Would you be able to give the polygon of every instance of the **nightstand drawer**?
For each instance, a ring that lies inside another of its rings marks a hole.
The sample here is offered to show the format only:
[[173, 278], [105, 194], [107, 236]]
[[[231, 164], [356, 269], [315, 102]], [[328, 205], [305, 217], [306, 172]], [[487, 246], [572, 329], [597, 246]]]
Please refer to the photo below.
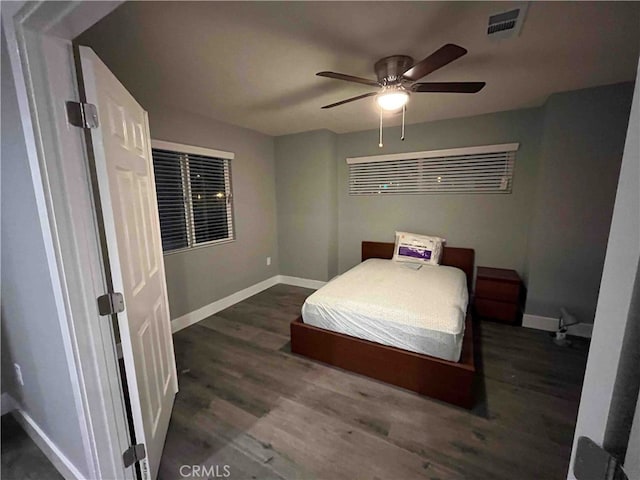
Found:
[[520, 289], [520, 285], [516, 283], [508, 283], [503, 281], [481, 278], [477, 278], [476, 285], [475, 296], [481, 298], [516, 303], [519, 301]]
[[485, 299], [476, 297], [474, 302], [476, 314], [479, 316], [511, 323], [515, 323], [518, 319], [519, 315], [519, 308], [518, 304]]

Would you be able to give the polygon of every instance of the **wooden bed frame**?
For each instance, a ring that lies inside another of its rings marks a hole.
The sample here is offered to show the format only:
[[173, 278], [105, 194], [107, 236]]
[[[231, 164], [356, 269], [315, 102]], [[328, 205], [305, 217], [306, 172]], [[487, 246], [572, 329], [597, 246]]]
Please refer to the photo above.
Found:
[[[473, 343], [473, 328], [471, 315], [467, 312], [460, 362], [451, 362], [427, 355], [412, 352], [312, 326], [304, 323], [301, 316], [290, 324], [292, 352], [341, 368], [417, 392], [453, 404], [469, 409], [474, 406], [473, 387], [476, 370]], [[472, 249], [444, 247], [441, 264], [459, 268], [465, 272], [469, 289], [473, 278], [474, 260], [474, 253]], [[362, 261], [372, 258], [392, 259], [394, 243], [362, 242]]]

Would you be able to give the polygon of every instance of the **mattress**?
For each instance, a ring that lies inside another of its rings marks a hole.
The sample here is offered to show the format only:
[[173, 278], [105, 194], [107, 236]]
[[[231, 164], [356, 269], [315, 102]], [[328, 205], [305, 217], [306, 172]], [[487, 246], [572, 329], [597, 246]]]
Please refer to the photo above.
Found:
[[310, 325], [406, 350], [456, 362], [460, 359], [468, 298], [466, 277], [463, 271], [454, 267], [425, 265], [415, 270], [415, 266], [382, 259], [369, 259], [334, 279], [308, 297], [302, 308], [303, 321]]

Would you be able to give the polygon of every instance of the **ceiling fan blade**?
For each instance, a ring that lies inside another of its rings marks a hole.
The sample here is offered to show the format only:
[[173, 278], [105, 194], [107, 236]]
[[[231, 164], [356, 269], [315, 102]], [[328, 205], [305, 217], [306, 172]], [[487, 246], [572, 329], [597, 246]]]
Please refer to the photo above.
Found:
[[352, 82], [363, 84], [371, 86], [379, 86], [379, 83], [377, 81], [349, 75], [333, 72], [328, 71], [324, 71], [316, 74], [318, 76], [330, 78]]
[[411, 87], [411, 91], [416, 92], [450, 93], [476, 93], [482, 89], [486, 85], [485, 82], [427, 82], [425, 83], [419, 83], [415, 84]]
[[322, 109], [326, 109], [335, 107], [361, 99], [377, 95], [379, 93], [377, 92], [372, 92], [350, 98], [342, 101], [327, 105], [323, 106]]
[[406, 71], [403, 75], [406, 79], [416, 81], [423, 77], [461, 57], [467, 53], [467, 50], [455, 44], [446, 44], [438, 50], [413, 66]]

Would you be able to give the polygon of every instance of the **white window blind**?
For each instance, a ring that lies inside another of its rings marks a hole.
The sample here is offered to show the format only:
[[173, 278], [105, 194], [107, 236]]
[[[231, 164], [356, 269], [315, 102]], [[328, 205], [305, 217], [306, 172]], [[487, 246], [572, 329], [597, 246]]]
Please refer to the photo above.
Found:
[[230, 161], [234, 155], [230, 153], [164, 142], [154, 141], [152, 151], [163, 250], [165, 253], [203, 245], [232, 240], [234, 236], [233, 224]]
[[496, 193], [511, 193], [515, 156], [519, 144], [506, 144], [400, 154], [347, 158], [349, 166], [349, 194], [354, 195], [404, 194]]

